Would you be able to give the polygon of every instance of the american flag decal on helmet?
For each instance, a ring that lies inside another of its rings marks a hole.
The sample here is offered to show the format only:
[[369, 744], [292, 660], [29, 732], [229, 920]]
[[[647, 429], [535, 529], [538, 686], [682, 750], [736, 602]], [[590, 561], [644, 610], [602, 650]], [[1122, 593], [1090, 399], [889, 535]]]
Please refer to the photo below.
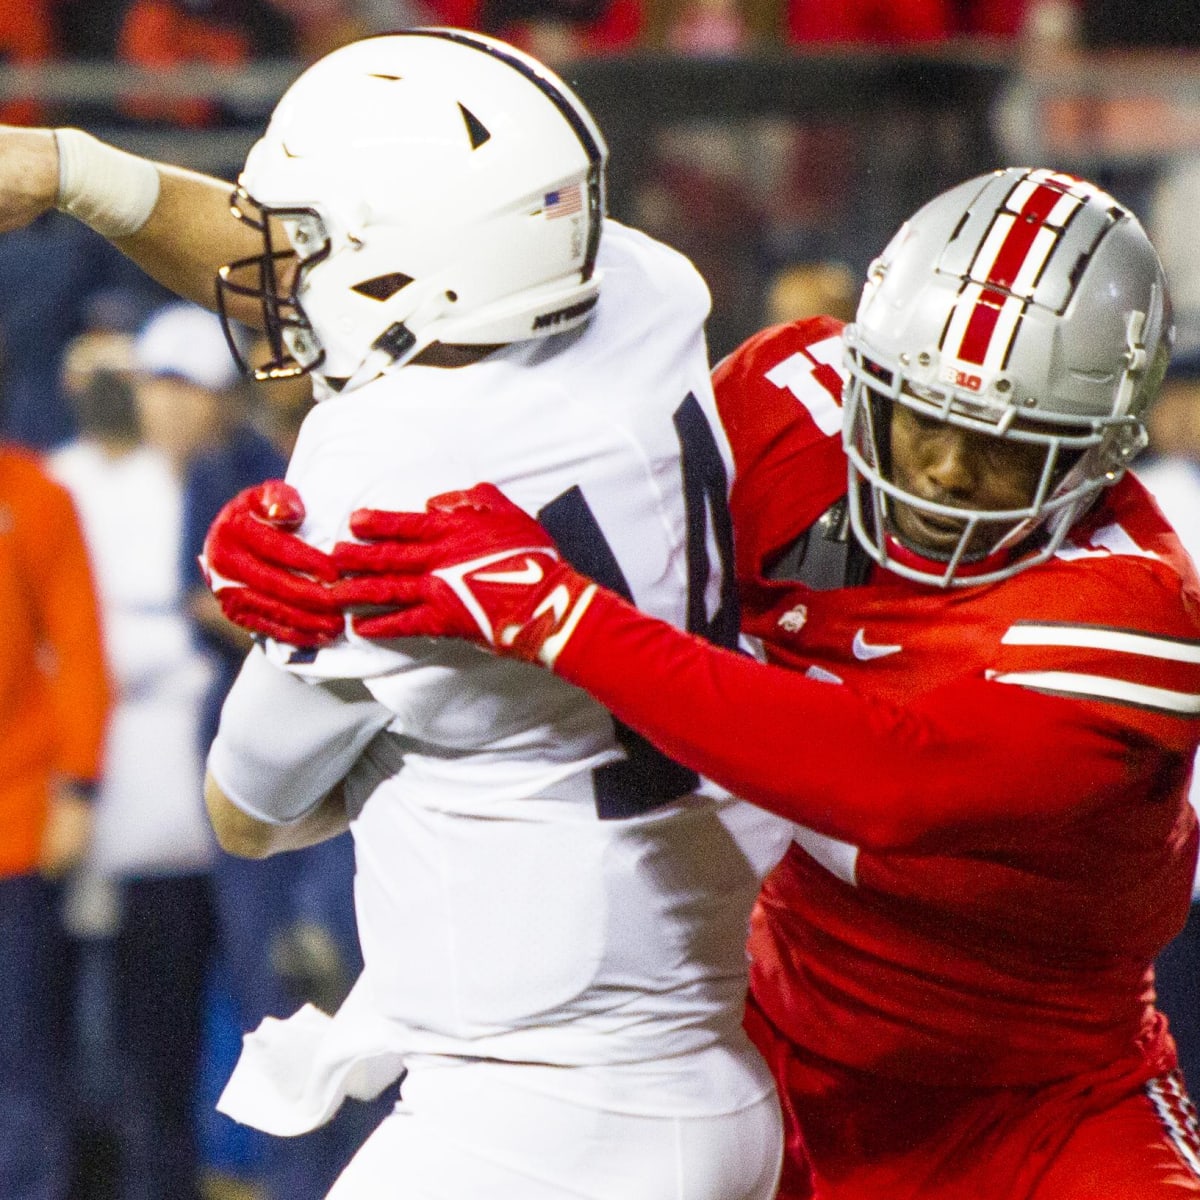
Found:
[[547, 193], [544, 198], [543, 205], [543, 211], [548, 220], [579, 213], [582, 209], [582, 188], [578, 183], [568, 187]]
[[996, 213], [971, 262], [964, 287], [950, 315], [941, 344], [950, 361], [962, 364], [963, 369], [950, 374], [975, 379], [993, 375], [1004, 368], [1024, 312], [1044, 271], [1072, 218], [1090, 196], [1098, 194], [1094, 186], [1067, 174], [1038, 170], [1027, 173], [1013, 188], [1000, 210]]

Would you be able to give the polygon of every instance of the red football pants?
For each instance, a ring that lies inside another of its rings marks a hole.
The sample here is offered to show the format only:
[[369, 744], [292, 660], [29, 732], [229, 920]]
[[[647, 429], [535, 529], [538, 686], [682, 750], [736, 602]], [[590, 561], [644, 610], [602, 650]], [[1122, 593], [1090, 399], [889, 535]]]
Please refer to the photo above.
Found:
[[913, 1084], [850, 1070], [817, 1058], [784, 1038], [750, 1000], [745, 1026], [771, 1067], [779, 1092], [785, 1120], [786, 1158], [777, 1200], [1117, 1200], [1180, 1200], [1200, 1196], [1200, 1128], [1178, 1072], [1145, 1083], [1133, 1070], [1115, 1069], [1040, 1087], [974, 1089]]

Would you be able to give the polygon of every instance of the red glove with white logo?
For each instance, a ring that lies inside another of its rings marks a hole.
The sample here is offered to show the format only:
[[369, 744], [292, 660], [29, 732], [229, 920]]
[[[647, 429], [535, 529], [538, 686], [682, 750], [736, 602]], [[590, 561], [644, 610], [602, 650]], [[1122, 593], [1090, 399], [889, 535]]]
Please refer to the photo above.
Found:
[[551, 538], [539, 524], [489, 483], [429, 499], [424, 514], [361, 509], [351, 516], [351, 531], [365, 543], [340, 543], [331, 554], [344, 579], [329, 589], [343, 606], [388, 609], [353, 615], [353, 629], [364, 637], [453, 636], [484, 644], [504, 655], [552, 667], [598, 588], [563, 562]]
[[339, 576], [331, 558], [294, 535], [304, 519], [305, 509], [299, 493], [283, 480], [272, 480], [243, 491], [223, 507], [208, 531], [199, 565], [225, 616], [243, 628], [300, 647], [325, 646], [344, 633], [344, 618], [327, 585]]

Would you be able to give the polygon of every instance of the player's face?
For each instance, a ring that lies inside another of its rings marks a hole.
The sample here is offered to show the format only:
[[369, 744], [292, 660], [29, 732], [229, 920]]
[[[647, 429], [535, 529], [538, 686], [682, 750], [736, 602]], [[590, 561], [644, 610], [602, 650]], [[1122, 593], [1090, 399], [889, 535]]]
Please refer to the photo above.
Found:
[[[1031, 502], [1042, 474], [1046, 452], [1042, 446], [1011, 441], [947, 424], [897, 403], [892, 405], [891, 432], [892, 481], [900, 488], [922, 499], [958, 508], [987, 511], [1020, 509]], [[896, 536], [910, 548], [934, 558], [947, 559], [955, 550], [965, 525], [963, 520], [926, 512], [894, 499], [889, 501], [889, 514]], [[986, 552], [998, 539], [1001, 523], [981, 522], [963, 557], [968, 560]]]
[[192, 455], [216, 443], [221, 435], [223, 408], [221, 397], [207, 388], [173, 377], [143, 377], [137, 381], [135, 389], [136, 406], [144, 440], [162, 451], [176, 464], [185, 463]]

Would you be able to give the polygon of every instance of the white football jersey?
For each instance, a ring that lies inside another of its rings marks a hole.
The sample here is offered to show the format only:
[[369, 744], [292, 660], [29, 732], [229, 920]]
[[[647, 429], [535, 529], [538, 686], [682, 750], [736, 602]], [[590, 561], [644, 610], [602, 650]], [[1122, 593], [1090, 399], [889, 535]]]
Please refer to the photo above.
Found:
[[[411, 1050], [556, 1064], [633, 1063], [691, 1052], [738, 1035], [745, 992], [747, 919], [762, 876], [783, 851], [790, 826], [717, 793], [621, 727], [587, 695], [544, 671], [453, 640], [409, 639], [378, 644], [352, 637], [316, 653], [270, 643], [268, 659], [308, 679], [359, 679], [393, 716], [349, 777], [357, 858], [356, 899], [366, 970], [362, 984]], [[738, 633], [727, 503], [733, 463], [713, 402], [703, 333], [707, 288], [686, 258], [637, 232], [608, 221], [598, 262], [605, 278], [596, 312], [585, 328], [558, 338], [512, 345], [465, 369], [409, 366], [315, 407], [304, 424], [288, 474], [308, 507], [302, 536], [323, 550], [349, 537], [349, 516], [356, 508], [421, 509], [429, 496], [489, 480], [546, 526], [569, 561], [651, 613], [732, 647]]]

